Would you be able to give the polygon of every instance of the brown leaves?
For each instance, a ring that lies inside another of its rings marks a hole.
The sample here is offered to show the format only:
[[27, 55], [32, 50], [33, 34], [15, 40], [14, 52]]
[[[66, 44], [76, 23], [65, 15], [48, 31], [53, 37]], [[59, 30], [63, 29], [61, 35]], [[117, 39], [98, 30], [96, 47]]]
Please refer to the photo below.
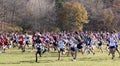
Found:
[[62, 23], [64, 23], [63, 27], [64, 25], [66, 29], [67, 27], [67, 30], [71, 30], [71, 29], [75, 30], [73, 29], [80, 30], [82, 29], [82, 25], [85, 23], [88, 23], [88, 17], [87, 12], [84, 6], [80, 4], [80, 3], [76, 1], [71, 1], [73, 2], [68, 2], [64, 3], [62, 8], [61, 9], [60, 13], [61, 15], [59, 16], [62, 16], [61, 21], [62, 19]]

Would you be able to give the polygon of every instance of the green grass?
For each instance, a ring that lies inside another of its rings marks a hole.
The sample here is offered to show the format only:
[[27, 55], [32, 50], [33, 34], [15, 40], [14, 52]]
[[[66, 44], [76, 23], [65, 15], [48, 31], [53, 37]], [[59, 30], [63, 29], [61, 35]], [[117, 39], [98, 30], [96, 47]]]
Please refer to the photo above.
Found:
[[30, 48], [27, 48], [27, 51], [24, 53], [21, 52], [21, 50], [19, 50], [16, 48], [12, 48], [8, 50], [7, 49], [7, 53], [1, 53], [0, 56], [0, 66], [120, 66], [120, 58], [118, 58], [118, 55], [116, 51], [116, 55], [115, 59], [112, 60], [110, 55], [109, 57], [108, 54], [109, 53], [104, 50], [104, 53], [102, 53], [97, 50], [96, 49], [96, 53], [95, 55], [89, 54], [90, 55], [85, 54], [83, 55], [80, 53], [78, 53], [78, 54], [77, 58], [78, 57], [76, 62], [74, 62], [73, 63], [72, 58], [71, 56], [67, 57], [66, 55], [62, 56], [60, 61], [57, 60], [57, 52], [53, 52], [47, 53], [49, 52], [45, 53], [41, 58], [40, 56], [37, 64], [35, 61], [35, 52], [31, 52]]

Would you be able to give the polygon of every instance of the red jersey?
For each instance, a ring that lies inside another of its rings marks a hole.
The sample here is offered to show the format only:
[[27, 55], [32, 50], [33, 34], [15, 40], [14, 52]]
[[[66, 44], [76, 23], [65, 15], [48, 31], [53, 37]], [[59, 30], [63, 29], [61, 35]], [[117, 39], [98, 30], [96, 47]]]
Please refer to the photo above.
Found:
[[1, 36], [0, 38], [0, 46], [3, 46], [4, 44], [3, 38]]
[[7, 45], [8, 45], [8, 38], [6, 37], [4, 37], [4, 44]]
[[36, 43], [36, 40], [37, 38], [34, 34], [32, 37], [33, 43]]
[[21, 34], [19, 37], [19, 41], [20, 45], [24, 45], [24, 38]]

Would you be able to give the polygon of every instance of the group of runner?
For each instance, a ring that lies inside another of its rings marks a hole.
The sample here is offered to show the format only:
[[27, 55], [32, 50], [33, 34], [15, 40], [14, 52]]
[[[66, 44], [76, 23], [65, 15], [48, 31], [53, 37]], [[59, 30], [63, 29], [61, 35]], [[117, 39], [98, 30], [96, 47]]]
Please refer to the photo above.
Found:
[[[113, 31], [111, 32], [86, 32], [88, 31], [82, 32], [67, 32], [63, 31], [65, 32], [59, 32], [55, 33], [53, 32], [49, 32], [43, 33], [35, 32], [32, 36], [25, 32], [26, 33], [1, 33], [0, 36], [0, 46], [1, 48], [3, 53], [5, 53], [5, 50], [10, 48], [11, 47], [15, 48], [16, 47], [17, 47], [23, 51], [21, 52], [25, 52], [26, 46], [28, 47], [32, 45], [32, 52], [35, 49], [37, 49], [36, 56], [36, 60], [37, 58], [37, 54], [39, 54], [41, 56], [44, 52], [48, 51], [48, 52], [52, 50], [57, 51], [58, 51], [58, 60], [60, 60], [62, 54], [63, 56], [66, 52], [68, 56], [70, 54], [71, 54], [73, 58], [73, 61], [76, 61], [77, 57], [77, 53], [80, 52], [81, 52], [83, 55], [86, 51], [88, 55], [89, 54], [92, 53], [94, 56], [95, 52], [94, 48], [97, 47], [99, 50], [100, 48], [101, 53], [103, 53], [103, 49], [102, 45], [105, 45], [106, 47], [106, 51], [108, 51], [109, 56], [110, 54], [112, 55], [112, 59], [114, 59], [115, 55], [115, 51], [117, 51], [119, 55], [120, 58], [119, 46], [118, 48], [120, 37], [120, 33], [118, 32]], [[37, 63], [37, 60], [36, 61]]]

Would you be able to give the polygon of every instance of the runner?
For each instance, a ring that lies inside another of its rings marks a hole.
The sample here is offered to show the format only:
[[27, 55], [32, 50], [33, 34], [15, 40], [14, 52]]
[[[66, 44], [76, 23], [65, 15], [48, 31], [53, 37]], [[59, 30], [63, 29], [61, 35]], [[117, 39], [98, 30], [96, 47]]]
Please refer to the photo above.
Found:
[[4, 48], [3, 50], [4, 44], [3, 36], [4, 35], [0, 34], [0, 48], [2, 48], [2, 51], [0, 53], [4, 53]]
[[37, 54], [38, 55], [39, 53], [40, 57], [42, 57], [42, 53], [43, 55], [46, 51], [46, 47], [45, 49], [43, 45], [40, 37], [41, 37], [41, 34], [37, 33], [36, 36], [36, 47], [37, 51], [35, 55], [36, 55], [36, 63], [38, 60]]
[[24, 42], [24, 38], [22, 33], [19, 34], [19, 39], [18, 40], [20, 45], [19, 48], [23, 51], [21, 52], [25, 52], [25, 48], [24, 45], [25, 47]]
[[92, 52], [94, 56], [95, 53], [91, 43], [91, 38], [92, 38], [89, 33], [88, 35], [87, 33], [85, 42], [86, 46], [85, 44], [84, 54], [87, 49], [87, 53], [90, 54], [90, 52]]
[[36, 37], [37, 39], [36, 34], [35, 32], [32, 37], [32, 43], [33, 41], [32, 46], [32, 51], [31, 51], [32, 53], [35, 48], [36, 42]]
[[73, 58], [73, 61], [76, 61], [77, 57], [77, 43], [76, 45], [77, 42], [74, 37], [75, 36], [71, 35], [69, 40], [71, 47], [70, 45], [71, 54]]
[[26, 46], [26, 44], [28, 48], [30, 44], [30, 38], [26, 32], [25, 34], [25, 38], [24, 36], [25, 44], [25, 48]]
[[118, 46], [119, 48], [118, 41], [119, 43], [118, 32], [117, 34], [114, 30], [113, 35], [113, 36], [115, 40], [115, 46], [117, 53], [118, 51], [119, 57], [120, 59], [120, 52]]
[[9, 41], [7, 36], [6, 33], [3, 37], [4, 43], [3, 51], [5, 54], [6, 49], [9, 48]]
[[59, 61], [62, 54], [63, 56], [63, 52], [65, 51], [65, 43], [63, 39], [61, 34], [60, 33], [58, 44], [59, 49], [58, 50], [58, 59]]
[[110, 36], [110, 40], [109, 49], [109, 53], [112, 54], [112, 59], [114, 59], [115, 55], [115, 49], [116, 51], [115, 44], [115, 40], [112, 34], [114, 33], [111, 32]]

